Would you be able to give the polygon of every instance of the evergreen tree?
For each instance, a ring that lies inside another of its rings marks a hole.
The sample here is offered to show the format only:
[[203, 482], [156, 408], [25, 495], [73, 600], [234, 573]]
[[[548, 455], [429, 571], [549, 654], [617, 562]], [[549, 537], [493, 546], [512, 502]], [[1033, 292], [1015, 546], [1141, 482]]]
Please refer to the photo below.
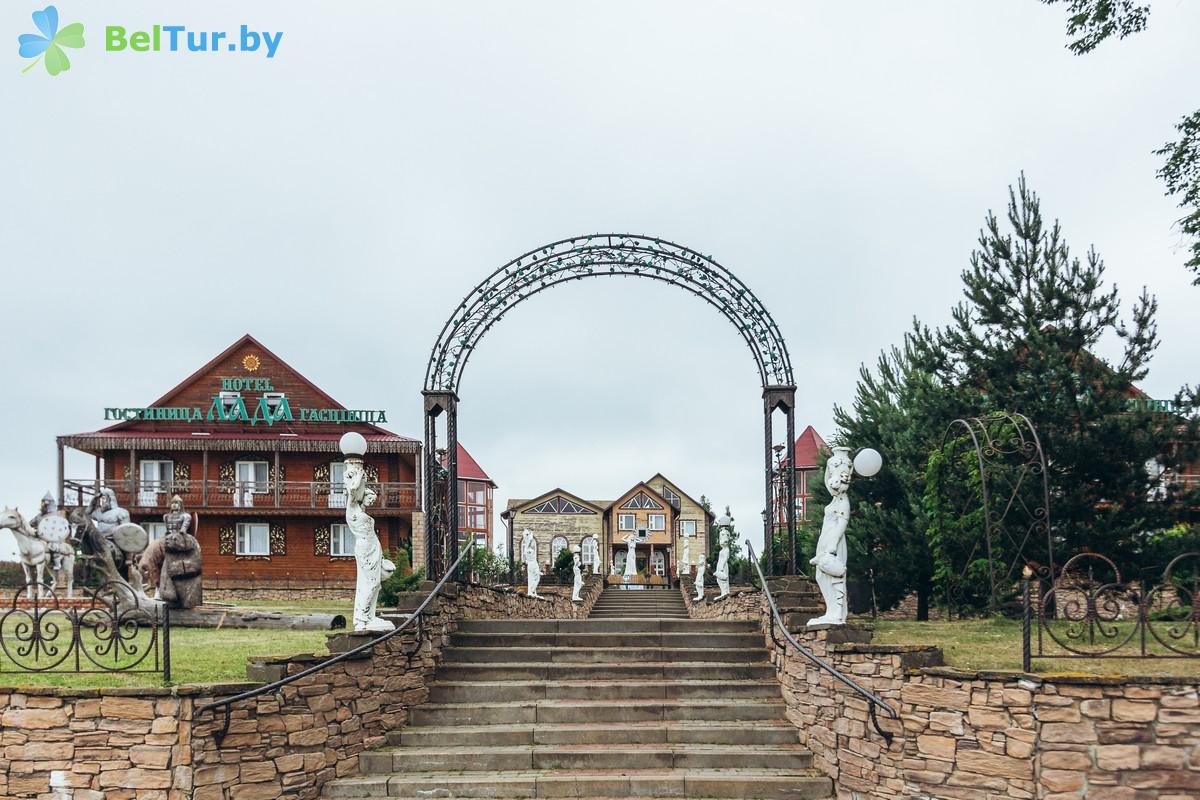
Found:
[[[1020, 412], [1033, 421], [1048, 459], [1053, 532], [1064, 557], [1087, 547], [1105, 553], [1119, 562], [1136, 557], [1147, 533], [1169, 527], [1181, 516], [1181, 504], [1148, 463], [1170, 470], [1192, 453], [1178, 441], [1194, 441], [1193, 434], [1180, 438], [1182, 420], [1174, 415], [1130, 412], [1131, 385], [1144, 377], [1158, 341], [1155, 323], [1156, 300], [1144, 290], [1125, 321], [1121, 317], [1117, 288], [1105, 286], [1103, 262], [1093, 249], [1083, 261], [1071, 256], [1058, 224], [1045, 224], [1038, 199], [1021, 177], [1015, 191], [1010, 187], [1006, 232], [990, 212], [963, 278], [966, 301], [954, 308], [952, 324], [929, 339], [919, 342], [920, 366], [944, 386], [953, 386], [964, 400], [974, 400], [981, 414], [998, 411]], [[1112, 365], [1096, 354], [1105, 337], [1122, 344], [1122, 357]]]
[[[856, 479], [851, 486], [853, 509], [847, 535], [856, 573], [872, 582], [875, 602], [881, 610], [893, 607], [911, 591], [917, 592], [919, 620], [927, 619], [933, 589], [934, 561], [927, 538], [927, 522], [923, 505], [926, 461], [931, 451], [939, 447], [949, 421], [970, 412], [967, 398], [945, 386], [916, 363], [915, 352], [926, 352], [936, 346], [932, 333], [916, 323], [912, 332], [905, 337], [904, 346], [879, 355], [874, 372], [862, 365], [853, 405], [848, 409], [835, 405], [834, 417], [839, 430], [838, 443], [853, 448], [874, 447], [884, 456], [885, 468], [873, 479]], [[822, 505], [829, 500], [821, 475], [815, 489], [817, 503]]]

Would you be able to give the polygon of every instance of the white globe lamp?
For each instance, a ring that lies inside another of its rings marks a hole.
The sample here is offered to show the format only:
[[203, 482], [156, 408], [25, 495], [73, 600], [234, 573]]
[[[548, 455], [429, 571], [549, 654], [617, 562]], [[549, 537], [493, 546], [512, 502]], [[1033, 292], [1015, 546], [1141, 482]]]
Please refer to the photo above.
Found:
[[880, 470], [882, 466], [882, 458], [880, 454], [877, 450], [870, 448], [864, 448], [857, 453], [853, 460], [853, 464], [855, 472], [864, 477], [871, 477], [877, 474]]
[[339, 449], [345, 456], [361, 458], [365, 455], [367, 449], [367, 442], [365, 438], [362, 434], [355, 431], [349, 431], [342, 435], [339, 442]]

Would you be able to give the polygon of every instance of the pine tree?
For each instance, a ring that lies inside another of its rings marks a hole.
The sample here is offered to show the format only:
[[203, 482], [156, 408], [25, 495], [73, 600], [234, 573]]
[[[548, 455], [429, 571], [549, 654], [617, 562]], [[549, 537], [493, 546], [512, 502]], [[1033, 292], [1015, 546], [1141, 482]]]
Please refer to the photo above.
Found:
[[[974, 400], [981, 414], [1005, 410], [1025, 414], [1034, 423], [1049, 461], [1052, 529], [1062, 558], [1085, 548], [1104, 552], [1119, 562], [1136, 559], [1147, 534], [1170, 526], [1181, 517], [1182, 505], [1148, 463], [1169, 470], [1190, 454], [1178, 441], [1194, 441], [1191, 435], [1180, 437], [1185, 421], [1174, 415], [1130, 412], [1131, 385], [1144, 377], [1158, 341], [1155, 323], [1156, 300], [1144, 290], [1124, 321], [1116, 287], [1105, 286], [1103, 260], [1091, 249], [1082, 261], [1071, 255], [1058, 224], [1045, 225], [1038, 200], [1021, 176], [1015, 191], [1010, 187], [1006, 232], [990, 212], [963, 278], [966, 301], [954, 308], [952, 324], [921, 345], [920, 365], [942, 385], [955, 387], [964, 400]], [[1106, 338], [1121, 344], [1121, 360], [1110, 365], [1097, 352]]]

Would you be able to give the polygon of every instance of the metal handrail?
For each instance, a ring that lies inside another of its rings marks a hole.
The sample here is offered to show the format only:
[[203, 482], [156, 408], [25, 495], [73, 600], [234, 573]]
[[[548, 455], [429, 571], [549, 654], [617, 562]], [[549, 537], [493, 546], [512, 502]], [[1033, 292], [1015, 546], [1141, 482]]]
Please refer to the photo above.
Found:
[[475, 545], [472, 540], [463, 550], [425, 599], [403, 623], [394, 629], [366, 643], [331, 657], [317, 664], [268, 684], [216, 701], [202, 705], [195, 709], [195, 717], [208, 710], [224, 708], [225, 713], [224, 722], [220, 730], [214, 732], [214, 738], [219, 748], [228, 731], [231, 719], [231, 706], [235, 703], [273, 692], [296, 681], [365, 652], [405, 631], [413, 622], [418, 622], [428, 606], [439, 593], [449, 578], [455, 574], [463, 561], [473, 564], [470, 558]]
[[880, 728], [875, 709], [880, 708], [892, 719], [899, 719], [898, 713], [884, 701], [799, 643], [789, 631], [783, 621], [754, 552], [751, 543], [747, 539], [746, 544], [749, 560], [757, 573], [773, 617], [772, 637], [775, 641], [774, 629], [775, 625], [782, 631], [787, 642], [810, 661], [852, 690], [868, 702], [869, 715], [874, 728], [890, 746], [894, 735]]

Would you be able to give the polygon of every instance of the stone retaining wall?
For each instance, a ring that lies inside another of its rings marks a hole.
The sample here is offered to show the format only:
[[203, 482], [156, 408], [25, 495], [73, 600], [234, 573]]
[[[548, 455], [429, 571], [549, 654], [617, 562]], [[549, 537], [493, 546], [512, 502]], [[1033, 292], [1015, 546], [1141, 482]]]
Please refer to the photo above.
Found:
[[[836, 781], [839, 800], [1190, 800], [1200, 797], [1200, 678], [1100, 678], [1077, 675], [1038, 675], [1010, 672], [966, 672], [941, 666], [941, 651], [934, 647], [848, 643], [868, 630], [859, 625], [794, 633], [802, 644], [890, 704], [900, 714], [897, 722], [880, 715], [880, 725], [895, 736], [890, 746], [871, 726], [867, 703], [790, 647], [782, 648], [767, 640], [781, 682], [788, 715], [815, 756], [815, 765]], [[716, 619], [759, 619], [766, 634], [770, 616], [761, 592], [745, 591], [721, 600], [687, 604], [692, 617]]]
[[[44, 688], [0, 691], [0, 797], [45, 800], [270, 800], [277, 798], [316, 798], [327, 779], [356, 771], [360, 751], [384, 743], [387, 732], [405, 725], [410, 707], [425, 701], [436, 666], [460, 619], [513, 618], [585, 618], [603, 587], [599, 579], [587, 580], [583, 603], [571, 603], [568, 592], [549, 592], [544, 600], [478, 586], [447, 585], [419, 626], [377, 646], [372, 653], [334, 665], [274, 692], [234, 706], [227, 734], [218, 748], [215, 734], [225, 718], [207, 712], [195, 719], [195, 707], [262, 684], [94, 690]], [[256, 659], [249, 670], [257, 681], [268, 681], [303, 670], [324, 658], [306, 655]], [[370, 639], [361, 635], [341, 633], [330, 635], [330, 651], [345, 651]]]

